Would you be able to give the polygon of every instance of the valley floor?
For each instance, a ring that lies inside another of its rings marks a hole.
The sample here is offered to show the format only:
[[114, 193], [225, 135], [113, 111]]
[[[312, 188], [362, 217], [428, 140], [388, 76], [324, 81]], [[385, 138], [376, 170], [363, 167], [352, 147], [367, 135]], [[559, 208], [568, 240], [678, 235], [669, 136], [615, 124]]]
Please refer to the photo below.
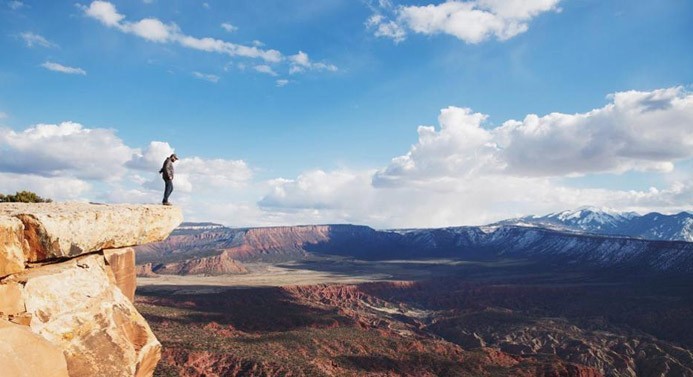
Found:
[[289, 285], [342, 284], [354, 284], [367, 282], [414, 280], [421, 280], [446, 276], [453, 276], [474, 266], [481, 267], [490, 270], [525, 265], [526, 261], [516, 260], [505, 260], [493, 262], [473, 262], [449, 259], [403, 260], [367, 261], [330, 257], [299, 261], [293, 261], [282, 263], [243, 263], [249, 272], [244, 274], [214, 276], [194, 275], [160, 275], [156, 277], [137, 277], [138, 287], [147, 287], [146, 291], [159, 290], [189, 290], [194, 286], [207, 291], [224, 287], [248, 288], [253, 287], [277, 287]]
[[137, 305], [164, 346], [163, 359], [155, 375], [160, 376], [613, 376], [693, 376], [693, 329], [687, 323], [693, 316], [693, 282], [687, 279], [628, 276], [616, 271], [562, 271], [512, 260], [485, 263], [448, 260], [395, 261], [324, 260], [250, 265], [249, 274], [217, 277], [179, 277], [139, 278]]

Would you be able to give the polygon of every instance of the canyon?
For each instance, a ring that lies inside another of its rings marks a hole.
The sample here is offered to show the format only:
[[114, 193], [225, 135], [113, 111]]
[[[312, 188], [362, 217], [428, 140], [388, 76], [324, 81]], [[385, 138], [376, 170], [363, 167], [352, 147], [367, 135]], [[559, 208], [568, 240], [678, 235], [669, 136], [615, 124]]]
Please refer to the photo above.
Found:
[[[683, 241], [647, 239], [513, 224], [433, 229], [378, 230], [356, 225], [321, 225], [233, 229], [209, 223], [181, 225], [167, 240], [137, 247], [141, 273], [136, 304], [163, 343], [162, 361], [155, 375], [160, 376], [362, 376], [693, 376], [693, 335], [687, 320], [693, 315], [693, 243]], [[233, 260], [234, 271], [219, 274]]]

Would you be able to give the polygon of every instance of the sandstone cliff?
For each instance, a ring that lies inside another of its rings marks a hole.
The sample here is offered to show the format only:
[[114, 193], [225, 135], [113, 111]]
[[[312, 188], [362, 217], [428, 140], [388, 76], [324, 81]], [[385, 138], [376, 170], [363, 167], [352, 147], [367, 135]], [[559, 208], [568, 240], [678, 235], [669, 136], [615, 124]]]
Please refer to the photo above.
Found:
[[8, 377], [21, 376], [151, 376], [160, 358], [161, 346], [144, 319], [133, 306], [135, 286], [135, 252], [131, 246], [164, 240], [182, 220], [182, 213], [176, 207], [68, 203], [52, 204], [0, 204], [0, 364]]

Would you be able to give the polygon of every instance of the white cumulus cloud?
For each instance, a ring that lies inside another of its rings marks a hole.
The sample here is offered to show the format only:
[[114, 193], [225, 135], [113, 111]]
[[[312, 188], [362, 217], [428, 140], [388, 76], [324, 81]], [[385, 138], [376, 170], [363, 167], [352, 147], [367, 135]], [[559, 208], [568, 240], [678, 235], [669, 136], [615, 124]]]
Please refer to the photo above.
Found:
[[610, 96], [612, 102], [605, 106], [585, 113], [571, 114], [552, 113], [541, 117], [531, 114], [521, 121], [508, 121], [494, 132], [494, 138], [502, 149], [510, 173], [532, 175], [555, 175], [582, 174], [594, 172], [622, 172], [632, 170], [670, 171], [676, 161], [693, 157], [693, 95], [678, 87], [645, 92], [639, 91], [618, 92]]
[[419, 126], [419, 142], [405, 155], [394, 158], [389, 165], [375, 175], [374, 182], [378, 185], [396, 184], [401, 181], [413, 181], [445, 177], [461, 178], [469, 175], [499, 173], [521, 176], [570, 176], [594, 173], [620, 173], [628, 171], [671, 171], [676, 161], [693, 157], [693, 96], [679, 87], [644, 92], [632, 91], [615, 93], [609, 97], [612, 102], [603, 107], [583, 113], [571, 114], [553, 113], [542, 116], [529, 114], [522, 121], [510, 120], [493, 130], [483, 127], [486, 116], [465, 108], [449, 107], [442, 110], [439, 117], [440, 129], [429, 126]]
[[[382, 2], [374, 15], [370, 17], [366, 24], [368, 28], [373, 30], [376, 36], [390, 38], [397, 42], [404, 40], [408, 31], [425, 35], [444, 34], [452, 35], [459, 39], [472, 44], [479, 43], [494, 37], [499, 40], [507, 40], [527, 31], [531, 20], [542, 13], [559, 10], [558, 6], [559, 0], [472, 0], [468, 1], [448, 0], [441, 3], [418, 6], [394, 6], [389, 2]], [[390, 14], [386, 17], [383, 13]]]
[[20, 132], [5, 129], [0, 132], [0, 171], [5, 172], [34, 174], [49, 177], [53, 176], [72, 177], [82, 179], [113, 179], [121, 176], [124, 172], [123, 164], [130, 160], [134, 150], [129, 148], [116, 136], [115, 131], [106, 129], [91, 129], [85, 128], [80, 124], [72, 122], [64, 122], [59, 124], [40, 124], [26, 129]]
[[85, 13], [89, 16], [102, 22], [104, 25], [114, 27], [120, 27], [120, 21], [126, 17], [123, 15], [118, 13], [116, 7], [109, 2], [103, 1], [94, 1], [85, 9]]
[[147, 171], [158, 171], [165, 159], [176, 151], [166, 142], [158, 141], [153, 141], [143, 150], [135, 150], [131, 158], [126, 165], [129, 168]]

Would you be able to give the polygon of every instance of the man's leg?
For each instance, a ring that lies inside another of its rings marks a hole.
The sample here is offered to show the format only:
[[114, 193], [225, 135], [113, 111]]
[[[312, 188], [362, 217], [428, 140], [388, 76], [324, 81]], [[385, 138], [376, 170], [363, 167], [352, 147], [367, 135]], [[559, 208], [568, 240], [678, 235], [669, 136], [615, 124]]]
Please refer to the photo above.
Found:
[[166, 180], [164, 180], [165, 187], [164, 190], [164, 194], [162, 202], [162, 204], [165, 204], [167, 202], [169, 194], [168, 189], [168, 181]]
[[163, 202], [164, 204], [169, 202], [168, 201], [169, 197], [173, 190], [173, 187], [172, 180], [165, 180], [165, 188]]

